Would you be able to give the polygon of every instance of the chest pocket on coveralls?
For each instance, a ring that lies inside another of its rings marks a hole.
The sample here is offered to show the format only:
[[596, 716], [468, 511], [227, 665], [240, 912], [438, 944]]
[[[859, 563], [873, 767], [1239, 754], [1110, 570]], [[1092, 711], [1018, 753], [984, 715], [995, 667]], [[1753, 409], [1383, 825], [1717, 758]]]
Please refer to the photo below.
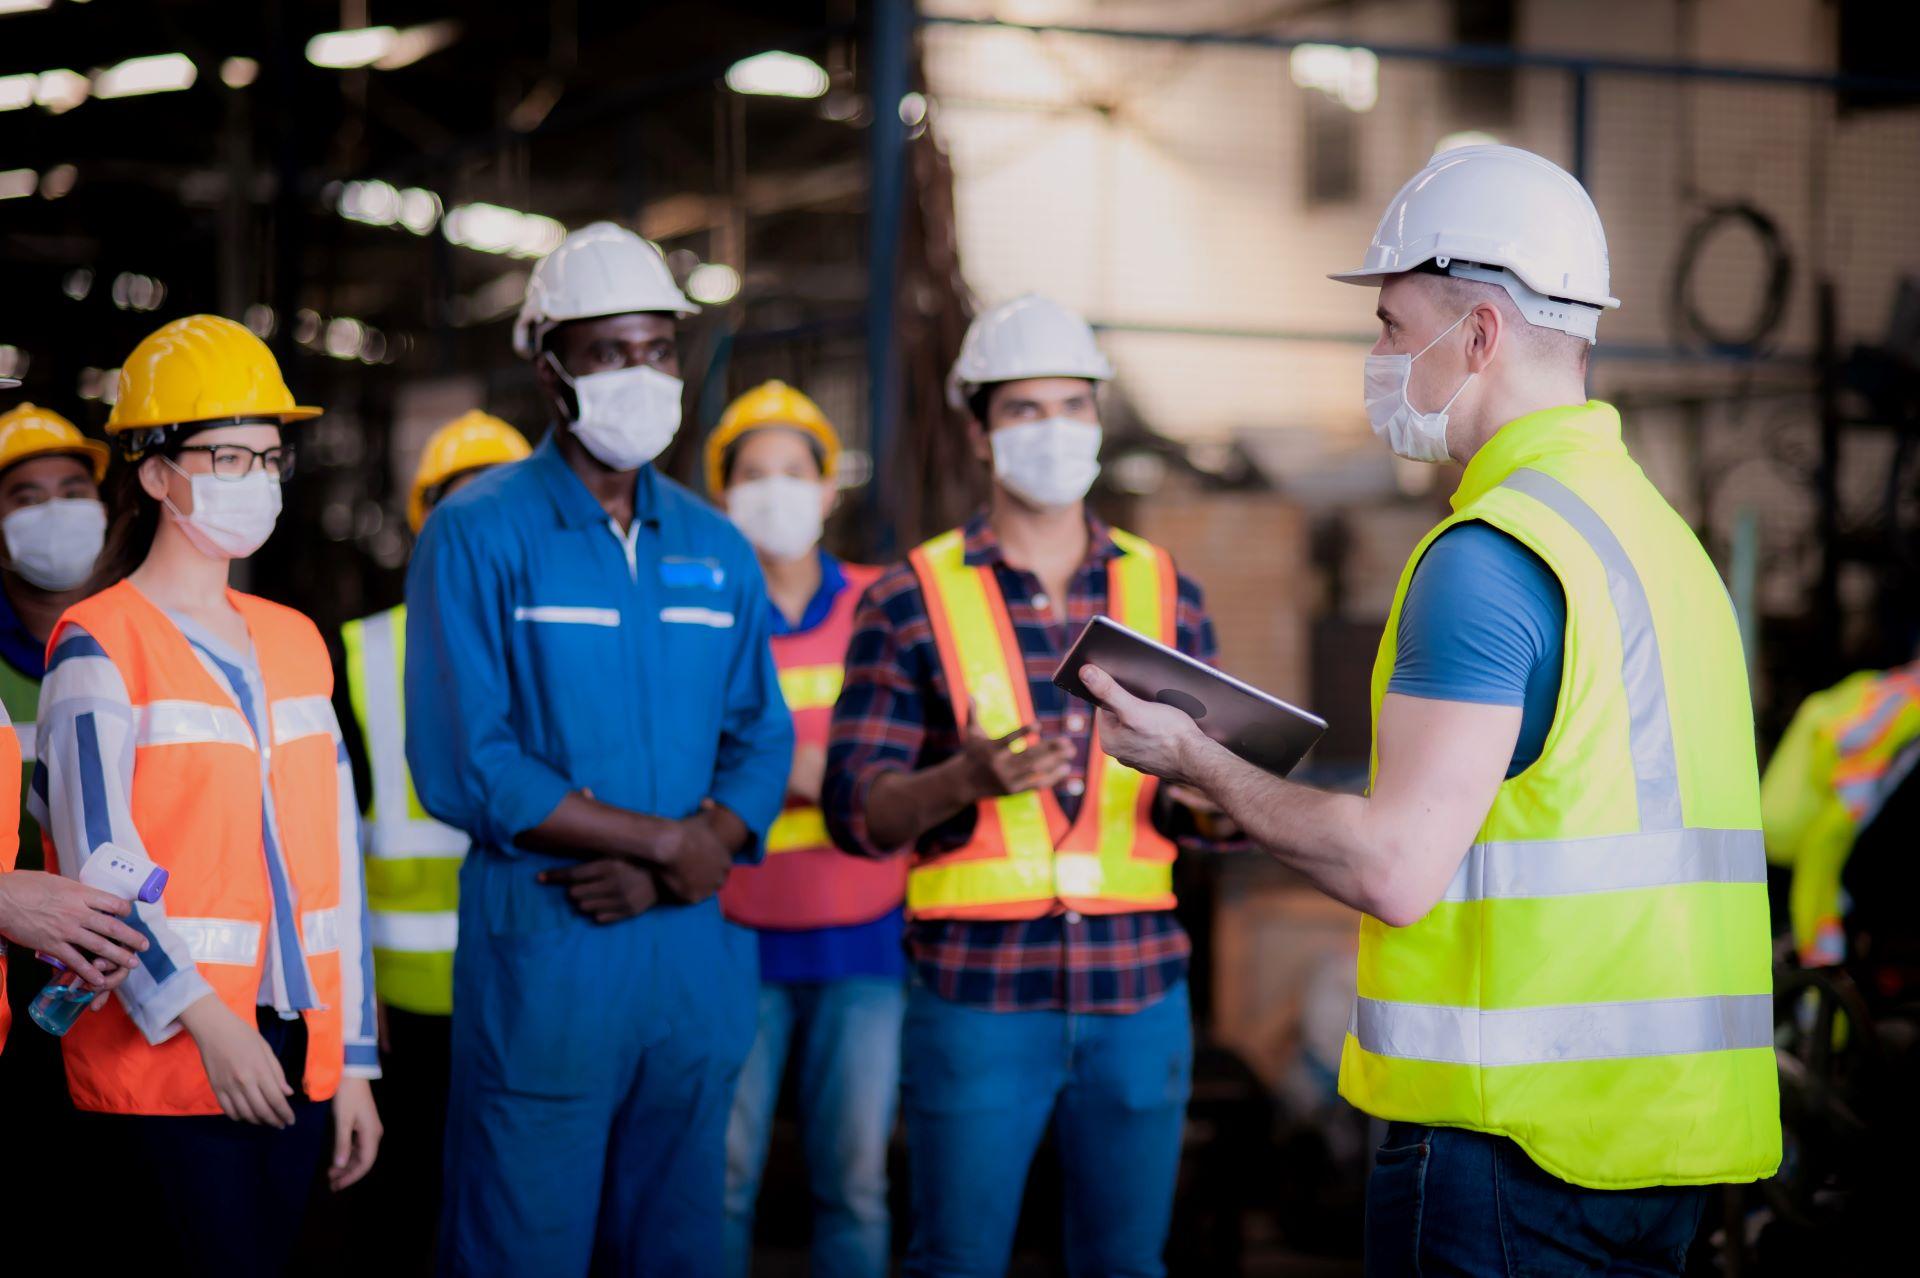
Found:
[[[582, 747], [601, 749], [620, 738], [612, 715], [585, 712], [593, 701], [591, 690], [595, 677], [609, 677], [625, 656], [623, 620], [620, 609], [596, 605], [539, 602], [515, 606], [512, 610], [514, 647], [525, 653], [538, 682], [537, 700], [558, 712], [544, 716], [547, 753], [558, 763], [574, 758]], [[565, 713], [561, 707], [572, 707], [577, 713]]]
[[659, 561], [660, 603], [658, 618], [667, 668], [684, 692], [700, 691], [688, 699], [689, 708], [700, 706], [700, 719], [686, 727], [717, 732], [736, 641], [734, 632], [741, 622], [731, 591], [726, 590], [727, 571], [716, 559], [666, 555]]

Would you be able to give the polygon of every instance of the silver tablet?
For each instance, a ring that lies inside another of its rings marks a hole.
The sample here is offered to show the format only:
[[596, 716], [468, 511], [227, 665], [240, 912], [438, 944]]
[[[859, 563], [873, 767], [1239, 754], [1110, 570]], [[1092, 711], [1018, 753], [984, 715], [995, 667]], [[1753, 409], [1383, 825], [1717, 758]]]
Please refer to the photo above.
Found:
[[1296, 766], [1329, 725], [1324, 720], [1100, 615], [1086, 625], [1055, 674], [1052, 682], [1070, 694], [1091, 701], [1078, 674], [1086, 663], [1099, 666], [1135, 697], [1174, 706], [1190, 715], [1207, 736], [1263, 769], [1284, 777]]

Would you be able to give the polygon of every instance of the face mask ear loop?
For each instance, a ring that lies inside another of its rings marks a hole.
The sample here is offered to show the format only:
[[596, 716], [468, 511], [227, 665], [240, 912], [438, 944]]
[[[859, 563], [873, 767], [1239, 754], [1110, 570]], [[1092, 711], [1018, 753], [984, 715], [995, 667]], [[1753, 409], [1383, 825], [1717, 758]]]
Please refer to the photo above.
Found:
[[576, 423], [580, 417], [579, 397], [576, 381], [567, 371], [551, 350], [543, 348], [540, 354], [550, 365], [566, 387], [572, 402], [569, 420]]
[[[173, 516], [177, 523], [185, 524], [189, 517], [181, 512], [171, 501], [170, 497], [164, 495], [160, 500], [162, 507]], [[170, 458], [162, 456], [158, 459], [164, 464], [189, 480], [190, 488], [193, 477]]]

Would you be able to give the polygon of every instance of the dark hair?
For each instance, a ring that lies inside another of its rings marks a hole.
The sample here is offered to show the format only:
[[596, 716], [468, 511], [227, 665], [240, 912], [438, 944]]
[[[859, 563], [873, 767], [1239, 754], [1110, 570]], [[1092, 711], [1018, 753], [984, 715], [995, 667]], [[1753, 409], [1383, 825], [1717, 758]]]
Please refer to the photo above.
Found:
[[[739, 449], [751, 435], [769, 427], [760, 427], [742, 434], [726, 446], [721, 455], [721, 486], [723, 490], [730, 482]], [[824, 475], [825, 471], [825, 450], [820, 441], [811, 434], [796, 427], [775, 426], [770, 429], [786, 429], [803, 438], [807, 444], [816, 464], [816, 468]]]

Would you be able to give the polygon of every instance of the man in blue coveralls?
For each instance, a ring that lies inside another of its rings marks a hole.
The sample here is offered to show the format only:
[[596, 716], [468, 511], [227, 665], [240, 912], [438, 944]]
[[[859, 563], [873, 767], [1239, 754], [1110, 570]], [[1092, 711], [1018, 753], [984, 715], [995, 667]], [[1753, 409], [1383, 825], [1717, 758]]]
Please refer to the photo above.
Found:
[[759, 859], [763, 834], [782, 806], [793, 735], [769, 651], [764, 586], [752, 549], [726, 520], [650, 465], [678, 429], [681, 398], [675, 316], [692, 313], [656, 250], [630, 231], [602, 222], [576, 232], [535, 268], [514, 336], [557, 414], [553, 432], [529, 459], [484, 474], [438, 506], [418, 545], [408, 579], [407, 758], [426, 810], [473, 838], [461, 875], [440, 1269], [449, 1275], [720, 1274], [723, 1263], [724, 1133], [736, 1076], [753, 1040], [757, 976], [753, 935], [723, 921], [716, 896], [732, 863]]

